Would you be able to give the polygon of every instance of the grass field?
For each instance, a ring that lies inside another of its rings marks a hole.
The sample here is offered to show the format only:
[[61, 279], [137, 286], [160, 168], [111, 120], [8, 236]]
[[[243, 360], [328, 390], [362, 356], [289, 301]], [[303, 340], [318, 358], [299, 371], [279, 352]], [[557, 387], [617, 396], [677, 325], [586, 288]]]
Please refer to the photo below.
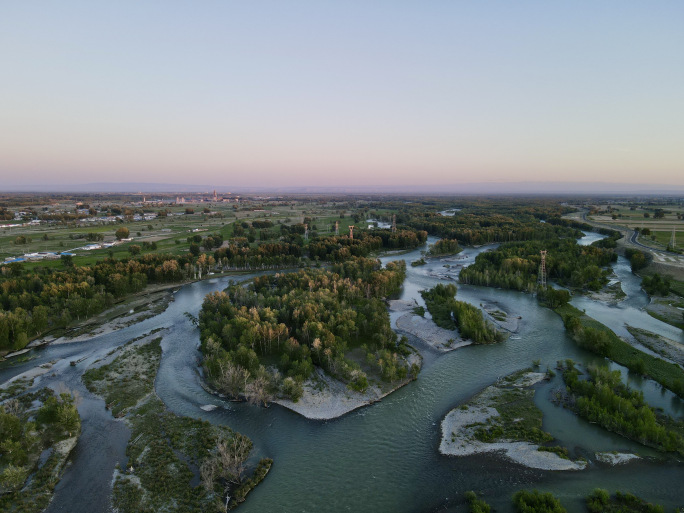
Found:
[[[195, 232], [203, 236], [221, 233], [225, 239], [231, 238], [236, 223], [249, 222], [259, 219], [270, 219], [276, 227], [270, 229], [272, 241], [280, 237], [279, 224], [291, 225], [303, 222], [305, 217], [311, 218], [310, 229], [316, 229], [319, 234], [325, 235], [333, 233], [335, 222], [339, 222], [339, 234], [348, 235], [350, 224], [366, 228], [365, 218], [356, 223], [347, 208], [334, 202], [320, 204], [292, 201], [278, 206], [254, 202], [237, 205], [233, 203], [212, 205], [200, 204], [169, 205], [145, 208], [153, 213], [163, 209], [170, 211], [167, 217], [160, 216], [152, 220], [100, 223], [71, 222], [67, 223], [44, 223], [33, 226], [18, 226], [0, 229], [0, 261], [29, 253], [46, 252], [58, 253], [70, 251], [74, 253], [74, 264], [79, 265], [89, 265], [108, 256], [118, 258], [130, 256], [128, 249], [132, 244], [141, 246], [143, 242], [156, 242], [157, 250], [142, 249], [142, 253], [165, 253], [180, 254], [188, 251], [190, 245], [186, 239]], [[123, 226], [129, 229], [132, 240], [109, 248], [90, 250], [77, 249], [92, 243], [86, 239], [88, 233], [102, 234], [104, 243], [115, 242], [115, 231]], [[41, 260], [36, 262], [24, 262], [27, 267], [37, 266], [58, 267], [62, 265], [59, 260]], [[24, 237], [28, 242], [20, 244], [15, 243], [18, 237]], [[185, 215], [185, 208], [192, 208], [195, 213]], [[209, 214], [202, 212], [205, 207], [211, 210]], [[257, 228], [256, 232], [257, 242], [261, 231]], [[37, 207], [37, 211], [49, 207]], [[379, 212], [388, 216], [389, 212]]]

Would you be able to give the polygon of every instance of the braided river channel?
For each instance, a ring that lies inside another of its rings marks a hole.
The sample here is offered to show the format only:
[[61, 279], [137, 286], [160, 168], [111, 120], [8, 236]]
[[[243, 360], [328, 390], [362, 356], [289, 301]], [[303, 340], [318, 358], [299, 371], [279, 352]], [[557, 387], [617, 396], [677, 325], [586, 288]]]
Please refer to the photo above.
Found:
[[[229, 426], [253, 439], [253, 461], [266, 456], [274, 459], [272, 471], [237, 510], [243, 512], [405, 512], [466, 511], [462, 493], [474, 489], [499, 512], [512, 511], [511, 494], [523, 488], [553, 492], [570, 512], [584, 512], [583, 497], [596, 487], [631, 492], [668, 510], [684, 505], [684, 464], [589, 423], [551, 402], [551, 392], [562, 384], [560, 375], [536, 386], [535, 401], [544, 414], [544, 428], [575, 457], [584, 456], [590, 464], [582, 471], [546, 471], [529, 469], [492, 454], [452, 458], [439, 454], [440, 424], [446, 413], [501, 377], [530, 366], [533, 360], [541, 359], [541, 368], [555, 367], [556, 361], [570, 358], [584, 365], [606, 361], [579, 348], [567, 335], [559, 315], [539, 305], [534, 296], [517, 292], [458, 284], [457, 298], [477, 305], [494, 302], [512, 315], [522, 316], [519, 330], [500, 345], [464, 347], [442, 355], [409, 336], [424, 358], [419, 378], [374, 404], [329, 421], [310, 421], [280, 406], [259, 407], [221, 400], [202, 389], [199, 371], [199, 332], [184, 313], [198, 314], [205, 294], [225, 288], [230, 278], [217, 278], [184, 285], [163, 313], [123, 329], [82, 342], [49, 346], [31, 351], [35, 358], [25, 363], [4, 362], [0, 368], [0, 383], [43, 363], [57, 360], [51, 372], [36, 379], [36, 386], [67, 387], [81, 395], [82, 434], [48, 511], [87, 513], [110, 511], [111, 478], [116, 464], [126, 465], [125, 448], [130, 433], [124, 422], [112, 418], [101, 399], [86, 390], [80, 378], [87, 366], [119, 345], [156, 328], [165, 328], [162, 345], [163, 353], [155, 390], [171, 412]], [[612, 267], [628, 297], [615, 306], [575, 295], [571, 303], [626, 337], [625, 323], [654, 332], [684, 344], [682, 331], [650, 317], [642, 308], [650, 301], [623, 257]], [[401, 299], [422, 302], [419, 291], [457, 278], [458, 270], [492, 247], [469, 248], [453, 258], [432, 259], [423, 267], [408, 266]], [[684, 402], [654, 382], [629, 373], [613, 363], [631, 387], [642, 390], [648, 402], [680, 420], [684, 414]], [[643, 458], [613, 467], [596, 460], [597, 451], [635, 452]], [[421, 257], [420, 249], [402, 255], [381, 257], [383, 263], [400, 258], [408, 263]], [[587, 244], [602, 237], [589, 232], [579, 243]], [[211, 412], [199, 408], [209, 404], [219, 406]], [[70, 367], [69, 361], [82, 359], [83, 363]], [[400, 313], [391, 313], [393, 324]]]

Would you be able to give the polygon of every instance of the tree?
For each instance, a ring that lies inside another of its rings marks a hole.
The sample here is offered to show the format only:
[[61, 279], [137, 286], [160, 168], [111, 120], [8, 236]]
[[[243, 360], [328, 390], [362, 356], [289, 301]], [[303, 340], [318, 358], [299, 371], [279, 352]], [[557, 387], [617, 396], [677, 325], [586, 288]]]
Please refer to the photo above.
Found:
[[129, 229], [125, 227], [120, 227], [120, 228], [116, 230], [115, 235], [118, 241], [119, 240], [120, 240], [128, 238], [130, 233]]
[[11, 464], [9, 464], [0, 475], [0, 483], [10, 490], [15, 490], [22, 486], [28, 475], [28, 469], [24, 467], [17, 467]]
[[131, 255], [138, 255], [141, 251], [141, 246], [137, 245], [132, 245], [128, 247], [128, 250]]
[[61, 261], [65, 267], [74, 267], [73, 259], [72, 255], [68, 254], [63, 254], [59, 257]]

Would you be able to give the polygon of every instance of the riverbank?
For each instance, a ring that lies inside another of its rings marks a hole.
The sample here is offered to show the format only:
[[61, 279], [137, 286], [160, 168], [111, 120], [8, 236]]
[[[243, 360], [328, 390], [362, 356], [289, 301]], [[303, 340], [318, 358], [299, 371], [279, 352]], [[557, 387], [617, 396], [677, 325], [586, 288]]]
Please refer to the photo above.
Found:
[[267, 474], [273, 461], [267, 458], [261, 460], [251, 476], [247, 477], [247, 460], [252, 449], [251, 440], [226, 426], [214, 426], [205, 421], [176, 415], [168, 410], [156, 393], [154, 385], [162, 355], [161, 338], [152, 333], [131, 341], [98, 362], [100, 366], [90, 368], [83, 376], [83, 380], [89, 390], [103, 398], [113, 416], [122, 418], [132, 428], [126, 451], [128, 458], [127, 468], [117, 470], [112, 481], [112, 506], [121, 513], [144, 511], [204, 511], [228, 504], [233, 507], [244, 500], [246, 496]]
[[629, 453], [609, 452], [596, 452], [595, 455], [596, 460], [602, 463], [614, 466], [624, 464], [634, 460], [641, 459], [638, 455]]
[[684, 368], [684, 346], [677, 342], [673, 341], [658, 334], [639, 328], [627, 325], [627, 329], [630, 333], [640, 344], [670, 361]]
[[649, 377], [672, 391], [680, 397], [684, 397], [684, 370], [678, 365], [647, 353], [635, 347], [634, 341], [619, 337], [608, 327], [569, 304], [553, 309], [563, 320], [565, 326], [572, 338], [583, 348], [607, 358], [640, 374]]
[[586, 461], [573, 461], [559, 455], [565, 450], [555, 447], [547, 448], [539, 443], [533, 443], [532, 439], [548, 442], [553, 438], [541, 430], [541, 414], [532, 401], [534, 390], [530, 388], [547, 377], [544, 373], [524, 372], [516, 373], [485, 389], [466, 403], [450, 411], [443, 420], [441, 426], [442, 435], [439, 450], [441, 454], [452, 456], [467, 456], [486, 453], [497, 453], [514, 462], [530, 468], [545, 470], [580, 470], [586, 468]]
[[397, 329], [414, 336], [430, 347], [441, 352], [446, 352], [470, 345], [472, 341], [462, 339], [457, 330], [446, 330], [436, 325], [433, 321], [412, 313], [406, 313], [397, 319], [396, 324]]
[[502, 306], [497, 303], [484, 303], [480, 305], [489, 318], [489, 320], [497, 326], [511, 333], [517, 333], [519, 329], [522, 317], [513, 313], [506, 311]]
[[31, 513], [43, 512], [48, 506], [53, 497], [55, 487], [60, 481], [69, 456], [76, 446], [81, 432], [81, 419], [75, 405], [75, 397], [70, 393], [66, 392], [55, 394], [52, 389], [46, 387], [8, 400], [0, 408], [0, 421], [3, 448], [0, 460], [0, 511], [13, 511]]
[[[622, 289], [620, 281], [615, 281], [610, 283], [598, 291], [594, 291], [588, 290], [584, 292], [586, 296], [595, 301], [603, 302], [610, 305], [616, 305], [627, 298], [625, 293]], [[614, 274], [612, 278], [613, 279], [617, 278]]]
[[[314, 379], [308, 379], [303, 386], [304, 392], [297, 402], [286, 399], [276, 399], [272, 402], [312, 420], [329, 420], [338, 418], [350, 412], [376, 402], [402, 387], [411, 382], [413, 378], [409, 378], [391, 383], [371, 384], [365, 392], [358, 392], [350, 389], [342, 382], [329, 376], [321, 369], [317, 367]], [[419, 355], [413, 354], [406, 359], [409, 367], [414, 364], [421, 365], [421, 359]]]
[[130, 326], [157, 315], [163, 312], [173, 300], [172, 289], [176, 289], [178, 285], [158, 287], [140, 296], [134, 297], [122, 305], [118, 305], [84, 322], [59, 338], [48, 337], [31, 342], [28, 347], [32, 348], [47, 344], [53, 344], [57, 345], [87, 341], [94, 337], [108, 334]]
[[684, 329], [684, 300], [680, 297], [674, 294], [670, 294], [665, 297], [652, 298], [651, 302], [644, 308], [650, 316], [677, 328]]
[[52, 367], [55, 362], [49, 362], [51, 363], [46, 363], [28, 370], [11, 378], [0, 385], [0, 390], [5, 390], [23, 381], [28, 386], [33, 386], [35, 383], [35, 379], [51, 371]]

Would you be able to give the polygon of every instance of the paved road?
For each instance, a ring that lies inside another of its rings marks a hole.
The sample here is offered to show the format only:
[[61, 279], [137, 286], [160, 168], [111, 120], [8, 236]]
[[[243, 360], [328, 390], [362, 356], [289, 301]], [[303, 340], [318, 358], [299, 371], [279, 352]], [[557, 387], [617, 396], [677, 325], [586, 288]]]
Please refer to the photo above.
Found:
[[621, 226], [600, 224], [587, 219], [587, 212], [586, 210], [581, 213], [581, 217], [583, 221], [596, 227], [607, 228], [620, 231], [625, 235], [625, 243], [646, 251], [652, 254], [655, 262], [669, 264], [678, 266], [684, 266], [684, 257], [664, 250], [658, 249], [645, 245], [638, 241], [638, 232]]

